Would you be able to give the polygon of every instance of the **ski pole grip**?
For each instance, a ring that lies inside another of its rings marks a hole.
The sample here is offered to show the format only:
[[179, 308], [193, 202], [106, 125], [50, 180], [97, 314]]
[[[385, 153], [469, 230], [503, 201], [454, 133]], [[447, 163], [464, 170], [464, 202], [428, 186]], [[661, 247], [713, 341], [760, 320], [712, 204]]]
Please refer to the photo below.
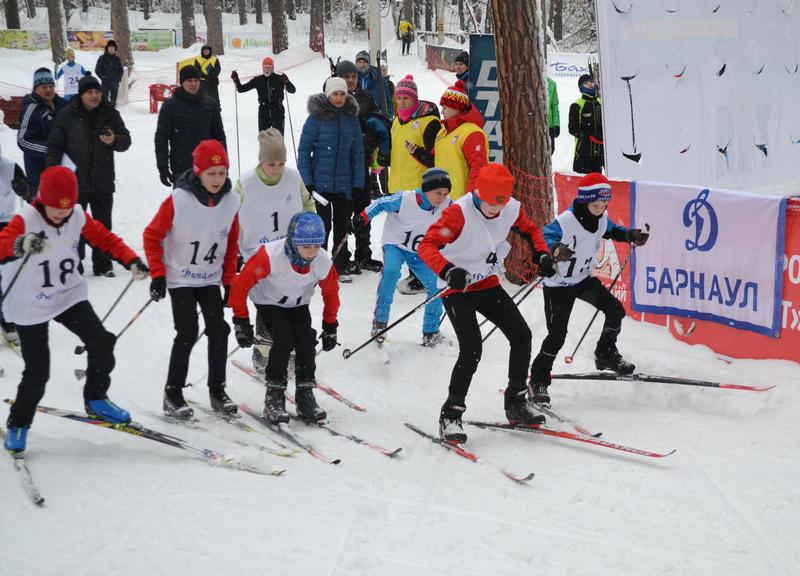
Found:
[[343, 355], [344, 359], [348, 359], [352, 354], [351, 350], [348, 348], [347, 348], [343, 350]]

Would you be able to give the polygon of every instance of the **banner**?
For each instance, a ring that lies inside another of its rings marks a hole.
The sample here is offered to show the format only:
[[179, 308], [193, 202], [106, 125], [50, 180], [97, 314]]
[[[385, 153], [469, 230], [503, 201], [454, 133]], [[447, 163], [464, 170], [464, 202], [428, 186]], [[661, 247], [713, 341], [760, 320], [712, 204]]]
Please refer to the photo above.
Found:
[[[206, 31], [197, 30], [195, 36], [195, 43], [206, 44], [207, 42], [207, 35]], [[175, 30], [175, 45], [179, 47], [183, 46], [183, 34], [182, 30]]]
[[45, 31], [35, 31], [11, 29], [13, 30], [0, 30], [0, 48], [30, 50], [44, 50], [50, 47], [49, 33]]
[[575, 78], [577, 80], [582, 74], [590, 74], [588, 63], [588, 57], [591, 56], [586, 54], [547, 52], [548, 77], [555, 79], [560, 78]]
[[175, 46], [175, 34], [173, 30], [148, 30], [146, 31], [131, 31], [130, 35], [131, 49], [137, 51], [157, 51]]
[[67, 40], [70, 47], [77, 50], [103, 50], [107, 41], [113, 38], [113, 32], [109, 31], [67, 31]]
[[469, 98], [482, 114], [485, 122], [483, 129], [487, 137], [489, 145], [489, 162], [503, 163], [501, 114], [496, 55], [493, 35], [470, 34], [470, 53]]
[[455, 48], [425, 44], [427, 69], [437, 69], [446, 70], [451, 72], [455, 72], [455, 58], [463, 51], [462, 48]]
[[233, 49], [241, 49], [258, 48], [271, 49], [272, 45], [272, 33], [230, 32], [226, 34], [226, 45]]
[[632, 257], [633, 306], [635, 310], [710, 320], [776, 337], [780, 335], [780, 321], [786, 198], [714, 189], [647, 182], [631, 183], [631, 227], [643, 228], [647, 222], [653, 227], [648, 245]]

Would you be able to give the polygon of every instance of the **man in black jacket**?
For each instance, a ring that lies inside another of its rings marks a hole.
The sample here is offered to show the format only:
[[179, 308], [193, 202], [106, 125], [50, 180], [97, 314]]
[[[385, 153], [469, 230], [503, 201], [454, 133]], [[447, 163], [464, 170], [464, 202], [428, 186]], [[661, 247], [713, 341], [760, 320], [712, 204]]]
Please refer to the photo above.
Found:
[[175, 91], [174, 96], [164, 103], [159, 113], [154, 141], [157, 165], [161, 182], [171, 188], [178, 177], [184, 172], [192, 168], [192, 152], [201, 141], [209, 139], [219, 140], [226, 147], [226, 138], [221, 118], [219, 104], [208, 95], [200, 91], [200, 72], [195, 66], [186, 65], [179, 72], [180, 87]]
[[575, 148], [573, 164], [573, 171], [584, 174], [593, 172], [602, 173], [604, 164], [604, 150], [602, 116], [602, 104], [594, 78], [587, 74], [580, 76], [578, 83], [581, 96], [569, 108], [569, 133], [575, 137]]
[[[112, 229], [113, 194], [115, 190], [114, 152], [125, 152], [131, 146], [131, 137], [118, 111], [105, 100], [100, 83], [94, 76], [88, 75], [79, 80], [78, 95], [57, 117], [47, 143], [47, 166], [74, 163], [79, 187], [79, 203], [107, 228]], [[114, 277], [111, 256], [106, 253], [93, 248], [92, 259], [94, 276]], [[84, 246], [82, 242], [78, 252], [82, 261], [84, 253]]]
[[258, 115], [259, 131], [264, 131], [272, 126], [284, 134], [285, 112], [283, 104], [284, 96], [284, 90], [289, 93], [295, 93], [296, 89], [285, 73], [278, 75], [274, 73], [274, 60], [270, 57], [265, 57], [262, 62], [263, 75], [257, 76], [252, 78], [244, 84], [241, 84], [236, 69], [230, 74], [235, 84], [237, 92], [241, 93], [256, 89], [258, 95], [259, 105]]
[[104, 98], [114, 106], [116, 105], [117, 97], [119, 86], [123, 76], [123, 68], [121, 60], [116, 53], [118, 47], [114, 39], [108, 41], [104, 49], [104, 53], [98, 58], [95, 68], [95, 72], [102, 82], [102, 91]]

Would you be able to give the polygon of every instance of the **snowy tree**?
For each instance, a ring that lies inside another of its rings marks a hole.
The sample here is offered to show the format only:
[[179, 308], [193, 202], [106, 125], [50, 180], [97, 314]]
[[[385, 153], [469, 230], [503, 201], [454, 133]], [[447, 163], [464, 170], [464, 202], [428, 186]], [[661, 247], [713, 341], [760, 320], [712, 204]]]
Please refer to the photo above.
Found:
[[182, 35], [182, 47], [187, 48], [195, 42], [196, 34], [194, 12], [194, 4], [193, 0], [180, 0]]
[[433, 0], [425, 0], [425, 16], [424, 20], [425, 24], [425, 31], [433, 31]]
[[314, 51], [323, 54], [325, 50], [324, 31], [324, 0], [311, 0], [310, 11], [309, 47]]
[[256, 19], [256, 23], [261, 24], [263, 23], [263, 4], [262, 0], [254, 0], [254, 6]]
[[296, 15], [295, 0], [284, 0], [285, 6], [285, 10], [286, 14], [290, 20], [296, 20]]
[[207, 27], [207, 43], [211, 46], [214, 53], [218, 56], [224, 54], [224, 40], [222, 28], [222, 0], [204, 0], [203, 4]]
[[247, 11], [246, 0], [238, 0], [239, 25], [243, 25], [247, 24]]
[[111, 26], [117, 45], [118, 55], [122, 62], [123, 66], [128, 66], [130, 70], [133, 66], [133, 56], [130, 43], [130, 31], [127, 6], [125, 0], [110, 0], [110, 14]]
[[26, 14], [29, 19], [35, 18], [36, 14], [35, 0], [26, 0], [25, 4], [26, 10]]
[[151, 16], [152, 3], [151, 0], [142, 0], [142, 6], [143, 16], [144, 20], [149, 20]]
[[278, 54], [288, 49], [288, 35], [286, 19], [286, 13], [284, 9], [284, 0], [269, 0], [270, 11], [272, 18], [272, 35], [273, 53]]
[[52, 58], [54, 63], [59, 64], [65, 60], [65, 52], [67, 47], [66, 24], [62, 0], [47, 0], [47, 6]]
[[17, 0], [5, 0], [4, 9], [7, 29], [19, 29], [20, 27], [19, 8]]

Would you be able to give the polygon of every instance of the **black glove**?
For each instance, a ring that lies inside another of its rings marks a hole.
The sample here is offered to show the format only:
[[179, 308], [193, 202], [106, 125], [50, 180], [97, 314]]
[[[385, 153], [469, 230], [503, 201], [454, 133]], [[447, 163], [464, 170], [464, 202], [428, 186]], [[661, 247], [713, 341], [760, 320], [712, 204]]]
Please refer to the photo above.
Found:
[[538, 266], [539, 275], [545, 277], [551, 277], [556, 274], [555, 261], [549, 253], [545, 252], [536, 252], [534, 259]]
[[313, 185], [305, 185], [306, 190], [308, 191], [309, 195], [313, 195], [313, 194], [315, 191], [315, 186]]
[[150, 288], [150, 295], [153, 301], [158, 302], [166, 296], [167, 287], [166, 282], [166, 276], [161, 276], [156, 278], [152, 278]]
[[649, 238], [649, 232], [644, 232], [640, 229], [629, 229], [626, 233], [626, 241], [631, 242], [636, 246], [644, 246]]
[[231, 288], [230, 285], [224, 285], [223, 288], [224, 291], [223, 296], [223, 306], [226, 307], [230, 307], [229, 301], [230, 291]]
[[376, 159], [379, 166], [388, 167], [390, 166], [390, 156], [388, 155], [383, 154], [379, 153]]
[[148, 267], [144, 264], [140, 258], [135, 258], [126, 265], [126, 269], [130, 271], [132, 275], [134, 281], [139, 281], [145, 279], [148, 275], [150, 271]]
[[368, 219], [365, 211], [353, 214], [351, 224], [352, 228], [352, 232], [357, 232], [364, 227], [368, 225]]
[[230, 77], [234, 82], [238, 83], [239, 81], [239, 76], [237, 71], [235, 70], [234, 69], [231, 73]]
[[14, 193], [24, 200], [26, 203], [30, 203], [34, 198], [36, 194], [35, 188], [23, 177], [19, 177], [19, 178], [12, 180], [11, 186]]
[[159, 169], [159, 176], [162, 183], [164, 185], [171, 188], [173, 187], [174, 179], [173, 175], [168, 168], [164, 167]]
[[446, 270], [443, 278], [447, 283], [449, 287], [455, 290], [464, 291], [471, 281], [471, 274], [465, 269], [450, 265], [451, 267]]
[[555, 244], [553, 248], [553, 256], [557, 262], [565, 262], [570, 260], [574, 255], [574, 251], [566, 245], [560, 242]]
[[288, 84], [289, 82], [288, 76], [284, 73], [283, 72], [280, 76], [280, 77], [284, 84]]
[[323, 322], [323, 329], [321, 335], [322, 349], [327, 352], [333, 350], [337, 344], [337, 332], [338, 322], [330, 323]]
[[353, 199], [360, 198], [362, 198], [361, 197], [363, 193], [363, 189], [361, 188], [352, 188], [351, 194]]
[[29, 233], [17, 236], [13, 243], [13, 247], [14, 255], [19, 257], [38, 254], [42, 252], [46, 247], [44, 231], [37, 233]]
[[549, 128], [550, 137], [554, 138], [558, 138], [560, 134], [560, 126], [553, 126]]
[[240, 347], [245, 348], [251, 347], [254, 343], [254, 334], [252, 325], [247, 318], [240, 318], [234, 317], [233, 320], [235, 336]]

